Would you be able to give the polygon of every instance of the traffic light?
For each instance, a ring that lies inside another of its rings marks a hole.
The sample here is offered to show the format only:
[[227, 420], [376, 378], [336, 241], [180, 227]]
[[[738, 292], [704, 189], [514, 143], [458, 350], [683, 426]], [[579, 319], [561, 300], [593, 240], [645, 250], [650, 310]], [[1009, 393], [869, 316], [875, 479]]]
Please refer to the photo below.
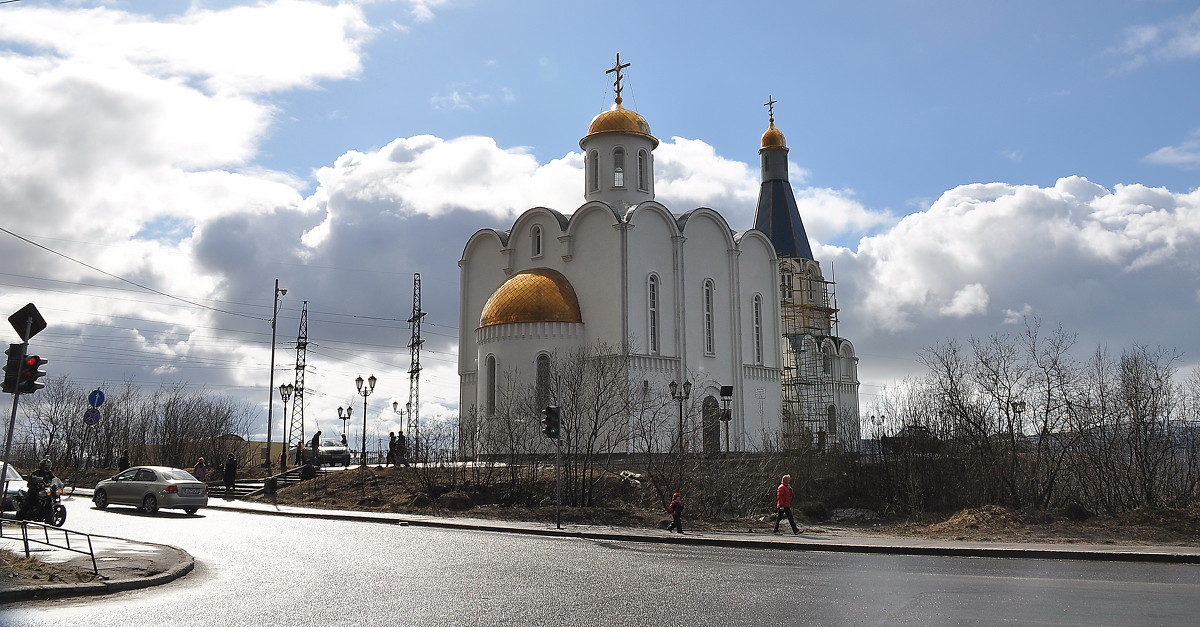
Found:
[[543, 420], [543, 434], [549, 438], [558, 439], [560, 435], [560, 408], [556, 406], [547, 406], [542, 410]]
[[48, 374], [39, 368], [47, 363], [48, 361], [36, 355], [25, 356], [23, 363], [23, 367], [20, 374], [20, 382], [19, 391], [26, 394], [34, 392], [44, 387], [44, 384], [38, 380]]
[[4, 367], [4, 375], [2, 389], [3, 392], [13, 394], [17, 393], [20, 373], [24, 356], [25, 348], [25, 344], [11, 344], [6, 351], [7, 356], [7, 361]]

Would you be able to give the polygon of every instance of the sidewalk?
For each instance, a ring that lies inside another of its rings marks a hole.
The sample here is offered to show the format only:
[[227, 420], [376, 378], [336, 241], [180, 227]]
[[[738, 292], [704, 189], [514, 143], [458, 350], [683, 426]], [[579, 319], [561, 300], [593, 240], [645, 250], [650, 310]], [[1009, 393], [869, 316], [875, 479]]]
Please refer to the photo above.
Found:
[[[565, 525], [559, 530], [553, 524], [526, 522], [318, 509], [211, 498], [208, 508], [266, 515], [319, 518], [399, 525], [407, 525], [631, 542], [648, 542], [763, 549], [975, 557], [1125, 561], [1200, 564], [1200, 547], [1110, 545], [1106, 544], [1041, 544], [943, 541], [922, 539], [804, 532], [799, 535], [775, 535], [763, 533], [693, 532], [681, 536], [656, 529], [639, 529], [586, 525]], [[0, 604], [43, 597], [94, 594], [148, 587], [172, 581], [190, 572], [195, 565], [189, 553], [175, 547], [101, 536], [92, 536], [100, 577], [91, 582], [48, 582], [42, 585], [7, 588], [0, 581]], [[47, 562], [68, 563], [90, 571], [91, 565], [87, 557], [54, 550], [38, 553]], [[0, 539], [0, 546], [20, 551], [19, 543]]]

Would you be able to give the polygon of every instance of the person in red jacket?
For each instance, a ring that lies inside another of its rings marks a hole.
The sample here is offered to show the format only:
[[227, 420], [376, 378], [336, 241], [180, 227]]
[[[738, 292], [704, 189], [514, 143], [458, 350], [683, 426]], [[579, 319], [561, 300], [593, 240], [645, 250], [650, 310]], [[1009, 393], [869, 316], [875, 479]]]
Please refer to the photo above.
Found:
[[672, 514], [673, 520], [671, 524], [668, 528], [668, 533], [677, 530], [680, 534], [684, 534], [681, 521], [681, 516], [684, 508], [680, 493], [674, 492], [673, 498], [668, 507], [668, 512]]
[[790, 486], [791, 474], [784, 474], [781, 479], [781, 483], [777, 489], [777, 515], [773, 532], [775, 534], [779, 533], [779, 525], [785, 515], [790, 524], [794, 535], [799, 535], [799, 530], [794, 520], [791, 508], [791, 504], [794, 493], [794, 489]]

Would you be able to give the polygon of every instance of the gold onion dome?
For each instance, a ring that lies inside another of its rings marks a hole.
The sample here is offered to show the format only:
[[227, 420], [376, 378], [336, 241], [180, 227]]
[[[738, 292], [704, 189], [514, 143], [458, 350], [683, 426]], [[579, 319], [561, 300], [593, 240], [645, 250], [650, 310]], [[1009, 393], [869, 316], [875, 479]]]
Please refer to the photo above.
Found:
[[784, 134], [776, 128], [772, 119], [769, 127], [761, 137], [761, 148], [786, 148], [786, 143]]
[[529, 322], [566, 322], [583, 323], [577, 295], [566, 277], [557, 271], [547, 268], [536, 268], [519, 272], [510, 277], [493, 293], [484, 306], [480, 320], [480, 327], [502, 324]]
[[594, 134], [612, 132], [631, 133], [646, 136], [657, 146], [658, 140], [652, 136], [648, 122], [643, 116], [634, 111], [625, 109], [619, 99], [611, 109], [601, 113], [594, 118], [590, 124], [588, 131], [589, 136]]

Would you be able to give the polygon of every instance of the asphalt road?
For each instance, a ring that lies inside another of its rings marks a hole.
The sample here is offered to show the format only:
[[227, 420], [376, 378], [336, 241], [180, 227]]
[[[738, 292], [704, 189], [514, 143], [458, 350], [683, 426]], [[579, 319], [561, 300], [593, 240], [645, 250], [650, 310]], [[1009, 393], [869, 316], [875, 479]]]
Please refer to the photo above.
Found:
[[195, 556], [196, 570], [176, 582], [144, 590], [104, 596], [15, 604], [0, 610], [1, 625], [521, 625], [997, 625], [1193, 625], [1200, 612], [1200, 566], [1084, 561], [962, 558], [742, 549], [511, 535], [500, 533], [254, 515], [210, 509], [193, 518], [167, 511], [151, 518], [119, 506], [102, 513], [77, 500], [70, 505], [70, 526], [78, 530], [176, 545]]

